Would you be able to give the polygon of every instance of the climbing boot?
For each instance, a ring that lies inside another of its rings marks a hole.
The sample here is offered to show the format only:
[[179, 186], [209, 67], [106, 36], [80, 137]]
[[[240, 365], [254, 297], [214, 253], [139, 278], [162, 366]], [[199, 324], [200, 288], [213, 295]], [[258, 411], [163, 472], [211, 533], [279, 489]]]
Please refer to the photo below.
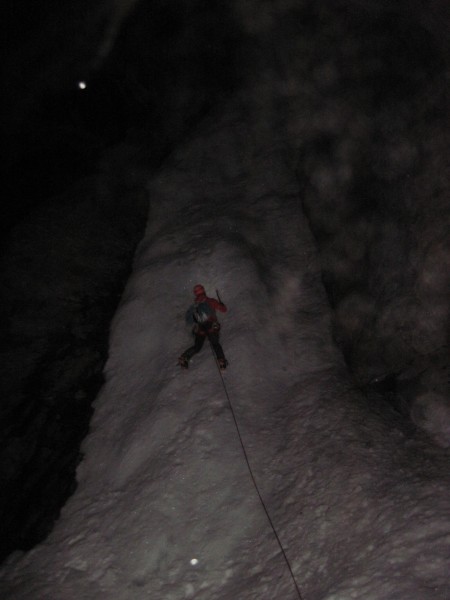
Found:
[[221, 371], [224, 371], [226, 368], [228, 364], [228, 361], [224, 358], [219, 358], [217, 362], [218, 362], [218, 365]]
[[178, 360], [178, 364], [183, 368], [187, 369], [189, 367], [189, 363], [188, 359], [184, 356], [180, 356]]

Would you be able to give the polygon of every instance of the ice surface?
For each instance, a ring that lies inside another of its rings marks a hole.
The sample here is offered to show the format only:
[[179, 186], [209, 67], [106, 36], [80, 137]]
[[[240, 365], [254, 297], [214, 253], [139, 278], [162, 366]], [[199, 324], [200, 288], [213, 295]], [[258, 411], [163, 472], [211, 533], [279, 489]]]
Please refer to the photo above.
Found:
[[[431, 600], [449, 600], [450, 517], [449, 476], [441, 451], [426, 448], [421, 440], [407, 439], [384, 418], [369, 409], [348, 378], [340, 353], [332, 342], [329, 311], [322, 285], [316, 250], [299, 202], [297, 185], [270, 126], [253, 128], [237, 99], [216, 124], [213, 120], [172, 157], [149, 186], [151, 205], [146, 235], [136, 254], [134, 270], [113, 323], [105, 385], [95, 404], [95, 412], [77, 475], [79, 485], [48, 540], [26, 554], [15, 553], [2, 568], [0, 590], [2, 600], [182, 600], [289, 600], [298, 598], [286, 564], [250, 478], [223, 385], [232, 402], [254, 475], [305, 600]], [[222, 318], [222, 344], [230, 364], [222, 380], [207, 345], [188, 371], [179, 370], [175, 359], [192, 341], [182, 321], [195, 283], [203, 283], [211, 296], [217, 287], [230, 310]]]

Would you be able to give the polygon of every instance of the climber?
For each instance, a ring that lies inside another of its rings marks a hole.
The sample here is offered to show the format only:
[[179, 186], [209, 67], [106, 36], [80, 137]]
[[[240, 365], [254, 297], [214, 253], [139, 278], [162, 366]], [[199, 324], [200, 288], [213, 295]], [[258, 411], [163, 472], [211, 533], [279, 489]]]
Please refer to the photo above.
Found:
[[207, 297], [204, 287], [198, 283], [193, 289], [195, 298], [194, 303], [188, 310], [186, 314], [186, 322], [193, 327], [192, 331], [194, 335], [194, 345], [186, 350], [179, 358], [178, 361], [181, 367], [188, 368], [190, 359], [202, 349], [206, 337], [209, 340], [216, 356], [218, 365], [221, 370], [225, 369], [228, 363], [225, 358], [223, 350], [219, 342], [219, 337], [220, 325], [217, 319], [216, 310], [226, 313], [227, 307], [221, 301], [214, 298]]

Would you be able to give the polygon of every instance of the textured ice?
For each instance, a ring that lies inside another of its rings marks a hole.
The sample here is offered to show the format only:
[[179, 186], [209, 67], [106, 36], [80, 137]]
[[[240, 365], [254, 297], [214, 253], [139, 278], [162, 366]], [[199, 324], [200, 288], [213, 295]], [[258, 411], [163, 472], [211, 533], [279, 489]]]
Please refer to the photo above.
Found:
[[[85, 457], [77, 471], [78, 487], [49, 538], [30, 552], [14, 554], [1, 570], [0, 594], [3, 600], [185, 600], [289, 600], [298, 598], [287, 566], [252, 483], [222, 382], [232, 403], [254, 476], [305, 600], [444, 600], [449, 598], [450, 519], [449, 476], [441, 453], [419, 439], [407, 439], [384, 418], [367, 407], [366, 401], [352, 386], [340, 354], [332, 341], [329, 310], [321, 282], [315, 246], [299, 202], [297, 186], [269, 123], [265, 128], [245, 126], [248, 116], [237, 100], [217, 123], [212, 122], [174, 155], [149, 185], [150, 209], [147, 231], [136, 255], [134, 270], [112, 325], [106, 382], [97, 400], [90, 433], [83, 446]], [[186, 371], [178, 370], [176, 357], [191, 342], [182, 320], [195, 284], [201, 282], [212, 295], [217, 287], [230, 310], [222, 318], [222, 342], [230, 364], [222, 380], [207, 346]]]

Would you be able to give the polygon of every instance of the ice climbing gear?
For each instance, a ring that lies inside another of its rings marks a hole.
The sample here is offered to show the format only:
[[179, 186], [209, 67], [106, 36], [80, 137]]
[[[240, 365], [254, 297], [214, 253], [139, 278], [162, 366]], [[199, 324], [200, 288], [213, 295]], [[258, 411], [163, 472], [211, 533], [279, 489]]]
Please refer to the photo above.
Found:
[[[194, 288], [194, 293], [199, 293], [194, 302], [189, 308], [185, 316], [185, 320], [187, 324], [192, 326], [192, 332], [194, 335], [194, 345], [188, 348], [182, 355], [188, 362], [193, 355], [201, 351], [206, 337], [208, 338], [214, 349], [217, 360], [224, 359], [224, 353], [219, 341], [220, 324], [217, 319], [216, 310], [224, 313], [228, 311], [225, 305], [214, 298], [207, 297], [203, 285], [197, 284]], [[226, 368], [226, 363], [221, 363], [221, 369]], [[187, 365], [178, 361], [182, 367], [187, 367]]]
[[220, 370], [223, 371], [227, 368], [228, 362], [225, 358], [219, 358], [217, 362]]
[[[218, 369], [224, 390], [232, 416], [244, 457], [247, 464], [248, 470], [253, 484], [265, 514], [268, 520], [280, 549], [283, 557], [288, 569], [298, 596], [299, 600], [304, 600], [297, 582], [290, 563], [279, 536], [276, 530], [258, 486], [254, 475], [251, 466], [239, 427], [234, 409], [225, 382], [222, 371], [219, 365], [219, 361], [217, 361]], [[214, 351], [211, 344], [210, 345], [212, 353], [214, 357]]]
[[184, 355], [180, 356], [178, 360], [178, 364], [183, 368], [187, 369], [189, 366], [189, 362], [188, 360]]

